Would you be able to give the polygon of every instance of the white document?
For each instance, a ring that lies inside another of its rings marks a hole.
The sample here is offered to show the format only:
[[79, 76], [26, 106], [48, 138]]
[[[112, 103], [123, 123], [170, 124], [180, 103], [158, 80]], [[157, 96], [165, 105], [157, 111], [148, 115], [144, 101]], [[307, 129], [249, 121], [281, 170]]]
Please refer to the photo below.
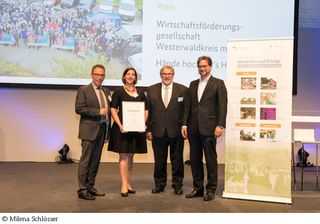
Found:
[[145, 132], [145, 107], [144, 102], [135, 102], [123, 101], [122, 104], [122, 110], [123, 128], [125, 132]]

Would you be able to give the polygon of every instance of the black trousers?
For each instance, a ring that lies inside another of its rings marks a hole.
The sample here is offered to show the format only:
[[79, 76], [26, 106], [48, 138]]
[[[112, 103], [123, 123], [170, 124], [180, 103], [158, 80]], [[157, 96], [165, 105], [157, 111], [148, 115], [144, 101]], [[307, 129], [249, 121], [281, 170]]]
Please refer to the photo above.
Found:
[[218, 168], [217, 163], [216, 142], [216, 138], [213, 136], [205, 136], [198, 134], [189, 134], [190, 151], [190, 155], [191, 167], [193, 179], [193, 186], [195, 189], [204, 190], [204, 177], [203, 156], [203, 152], [204, 154], [206, 163], [207, 175], [207, 181], [206, 190], [208, 191], [215, 192], [217, 185], [217, 174]]
[[178, 187], [179, 188], [183, 186], [184, 170], [183, 155], [184, 141], [181, 136], [172, 138], [168, 137], [166, 133], [163, 137], [153, 137], [152, 143], [155, 163], [154, 164], [154, 181], [156, 187], [165, 188], [167, 181], [167, 168], [168, 148], [170, 148], [170, 157], [172, 168], [172, 188]]
[[86, 140], [82, 140], [82, 152], [80, 160], [78, 169], [78, 173], [79, 191], [88, 190], [94, 187], [95, 183], [95, 179], [98, 171], [102, 152], [102, 149], [104, 144], [106, 132], [106, 124], [101, 124], [101, 126], [96, 139], [93, 141]]

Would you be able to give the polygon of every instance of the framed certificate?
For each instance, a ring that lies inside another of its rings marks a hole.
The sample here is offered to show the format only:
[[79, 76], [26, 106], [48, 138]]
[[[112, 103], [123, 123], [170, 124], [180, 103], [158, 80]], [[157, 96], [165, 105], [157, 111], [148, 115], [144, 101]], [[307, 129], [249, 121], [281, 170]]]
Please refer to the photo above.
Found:
[[139, 102], [123, 101], [122, 104], [122, 117], [123, 127], [124, 131], [129, 132], [145, 132], [145, 106], [144, 102]]

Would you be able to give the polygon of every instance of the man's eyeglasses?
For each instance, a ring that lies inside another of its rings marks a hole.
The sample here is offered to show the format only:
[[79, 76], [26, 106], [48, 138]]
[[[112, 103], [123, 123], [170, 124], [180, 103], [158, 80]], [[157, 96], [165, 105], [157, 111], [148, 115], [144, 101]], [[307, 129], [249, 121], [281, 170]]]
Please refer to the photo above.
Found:
[[104, 72], [103, 74], [95, 73], [94, 73], [91, 75], [100, 76], [105, 76]]

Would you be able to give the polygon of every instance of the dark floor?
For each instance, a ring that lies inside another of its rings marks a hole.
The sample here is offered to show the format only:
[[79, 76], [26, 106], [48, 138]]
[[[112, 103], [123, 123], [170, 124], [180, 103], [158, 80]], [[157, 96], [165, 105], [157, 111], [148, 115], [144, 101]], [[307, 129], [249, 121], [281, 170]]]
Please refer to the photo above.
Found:
[[[127, 198], [121, 198], [119, 191], [119, 185], [118, 164], [102, 164], [97, 179], [97, 188], [108, 193], [105, 197], [101, 197], [94, 201], [86, 201], [78, 199], [76, 194], [77, 186], [77, 164], [60, 165], [53, 163], [2, 163], [0, 165], [0, 190], [1, 194], [0, 205], [0, 212], [320, 212], [320, 191], [316, 190], [314, 172], [309, 167], [305, 172], [305, 187], [303, 192], [296, 190], [293, 194], [293, 205], [239, 200], [223, 199], [221, 196], [223, 189], [223, 166], [219, 167], [219, 180], [218, 195], [216, 201], [204, 202], [201, 198], [195, 199], [185, 199], [184, 195], [180, 196], [175, 196], [169, 186], [164, 193], [155, 195], [151, 194], [152, 182], [152, 164], [135, 164], [134, 175], [134, 186], [137, 191], [137, 195], [131, 195]], [[184, 185], [184, 191], [187, 192], [191, 191], [192, 181], [190, 171], [190, 167], [187, 166]], [[297, 173], [298, 181], [300, 177]]]

